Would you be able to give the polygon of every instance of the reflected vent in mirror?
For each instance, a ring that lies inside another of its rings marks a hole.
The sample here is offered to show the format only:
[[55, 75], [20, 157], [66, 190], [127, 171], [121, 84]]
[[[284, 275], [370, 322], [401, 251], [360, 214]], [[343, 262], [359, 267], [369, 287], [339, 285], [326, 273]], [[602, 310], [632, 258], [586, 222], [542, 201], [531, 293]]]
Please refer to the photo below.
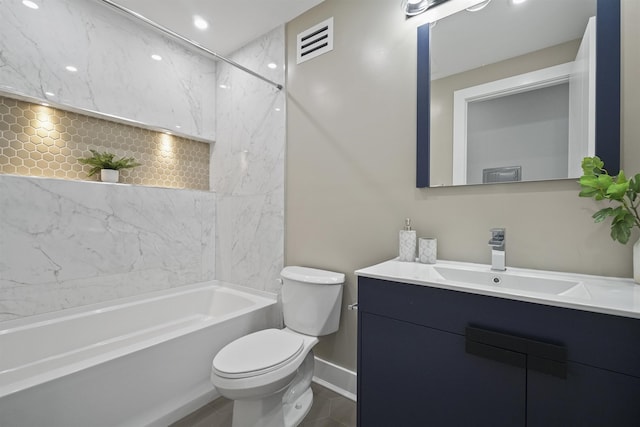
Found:
[[297, 64], [301, 63], [330, 51], [333, 50], [333, 17], [332, 17], [302, 32], [297, 35]]

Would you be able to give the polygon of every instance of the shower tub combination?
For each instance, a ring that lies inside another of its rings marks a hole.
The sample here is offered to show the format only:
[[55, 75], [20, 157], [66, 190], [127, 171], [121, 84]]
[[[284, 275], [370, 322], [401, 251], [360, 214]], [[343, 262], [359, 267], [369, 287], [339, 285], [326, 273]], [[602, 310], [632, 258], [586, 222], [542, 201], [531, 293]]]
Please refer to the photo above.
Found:
[[223, 346], [239, 337], [258, 330], [276, 326], [279, 322], [276, 297], [269, 294], [243, 290], [223, 282], [211, 281], [118, 300], [0, 323], [0, 426], [60, 427], [81, 426], [166, 426], [220, 395], [209, 381], [212, 358]]

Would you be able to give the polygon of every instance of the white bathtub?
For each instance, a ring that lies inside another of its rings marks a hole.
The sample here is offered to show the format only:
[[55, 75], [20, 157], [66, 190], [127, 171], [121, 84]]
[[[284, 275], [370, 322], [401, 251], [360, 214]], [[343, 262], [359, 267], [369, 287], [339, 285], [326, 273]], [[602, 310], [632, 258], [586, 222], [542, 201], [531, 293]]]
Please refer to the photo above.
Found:
[[217, 392], [209, 382], [210, 368], [213, 357], [224, 345], [241, 336], [260, 329], [277, 326], [278, 314], [275, 297], [243, 290], [218, 281], [213, 281], [139, 296], [0, 323], [0, 427], [166, 426], [218, 396]]

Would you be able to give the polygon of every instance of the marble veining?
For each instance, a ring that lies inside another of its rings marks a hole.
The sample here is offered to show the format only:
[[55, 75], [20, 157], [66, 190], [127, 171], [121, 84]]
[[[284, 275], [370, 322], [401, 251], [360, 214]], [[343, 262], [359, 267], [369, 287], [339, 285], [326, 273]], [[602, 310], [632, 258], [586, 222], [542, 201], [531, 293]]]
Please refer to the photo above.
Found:
[[[216, 278], [227, 281], [264, 290], [277, 291], [279, 287], [277, 280], [283, 265], [284, 253], [284, 165], [285, 143], [285, 102], [284, 91], [280, 91], [260, 80], [225, 64], [219, 64], [217, 78], [218, 84], [226, 87], [217, 89], [217, 141], [211, 152], [210, 188], [217, 192]], [[230, 58], [276, 82], [284, 82], [284, 27], [280, 27], [234, 53]], [[273, 69], [267, 64], [276, 64]]]
[[0, 321], [126, 296], [214, 279], [215, 194], [206, 192], [168, 189], [0, 175], [0, 272]]
[[[40, 8], [36, 10], [25, 7], [18, 1], [1, 3], [0, 28], [0, 91], [47, 100], [55, 104], [117, 116], [203, 139], [215, 140], [215, 98], [216, 62], [188, 48], [183, 45], [97, 1], [75, 0], [39, 0]], [[160, 55], [163, 59], [157, 62], [151, 58], [152, 53]], [[69, 65], [76, 67], [78, 72], [69, 72], [64, 68]]]

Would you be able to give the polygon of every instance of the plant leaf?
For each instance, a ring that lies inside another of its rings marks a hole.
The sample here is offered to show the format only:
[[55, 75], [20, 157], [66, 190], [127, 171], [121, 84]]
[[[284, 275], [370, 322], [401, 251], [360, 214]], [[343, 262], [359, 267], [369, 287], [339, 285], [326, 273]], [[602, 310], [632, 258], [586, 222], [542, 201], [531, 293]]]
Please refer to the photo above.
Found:
[[629, 183], [626, 181], [619, 184], [613, 184], [608, 187], [606, 191], [608, 198], [615, 200], [622, 200], [626, 193], [629, 187]]
[[630, 237], [631, 233], [632, 224], [626, 221], [620, 221], [612, 224], [611, 231], [611, 235], [612, 239], [617, 241], [623, 244], [627, 243]]
[[636, 174], [632, 179], [630, 179], [629, 189], [635, 193], [640, 193], [640, 174]]
[[579, 196], [580, 197], [593, 197], [599, 190], [592, 188], [585, 187], [580, 191]]
[[594, 218], [594, 222], [598, 223], [603, 221], [609, 216], [614, 215], [614, 209], [610, 207], [599, 210], [591, 217]]
[[620, 170], [620, 171], [616, 179], [616, 183], [619, 184], [624, 183], [628, 181], [625, 175], [623, 170]]
[[580, 185], [586, 187], [599, 188], [598, 184], [598, 180], [596, 176], [592, 175], [589, 176], [585, 175], [581, 177], [579, 181]]
[[607, 190], [613, 183], [613, 179], [611, 176], [607, 175], [599, 175], [597, 178], [598, 188], [600, 188], [604, 190]]
[[600, 158], [596, 156], [592, 157], [585, 157], [583, 160], [581, 165], [583, 170], [584, 175], [591, 176], [598, 175], [602, 172], [604, 164]]

